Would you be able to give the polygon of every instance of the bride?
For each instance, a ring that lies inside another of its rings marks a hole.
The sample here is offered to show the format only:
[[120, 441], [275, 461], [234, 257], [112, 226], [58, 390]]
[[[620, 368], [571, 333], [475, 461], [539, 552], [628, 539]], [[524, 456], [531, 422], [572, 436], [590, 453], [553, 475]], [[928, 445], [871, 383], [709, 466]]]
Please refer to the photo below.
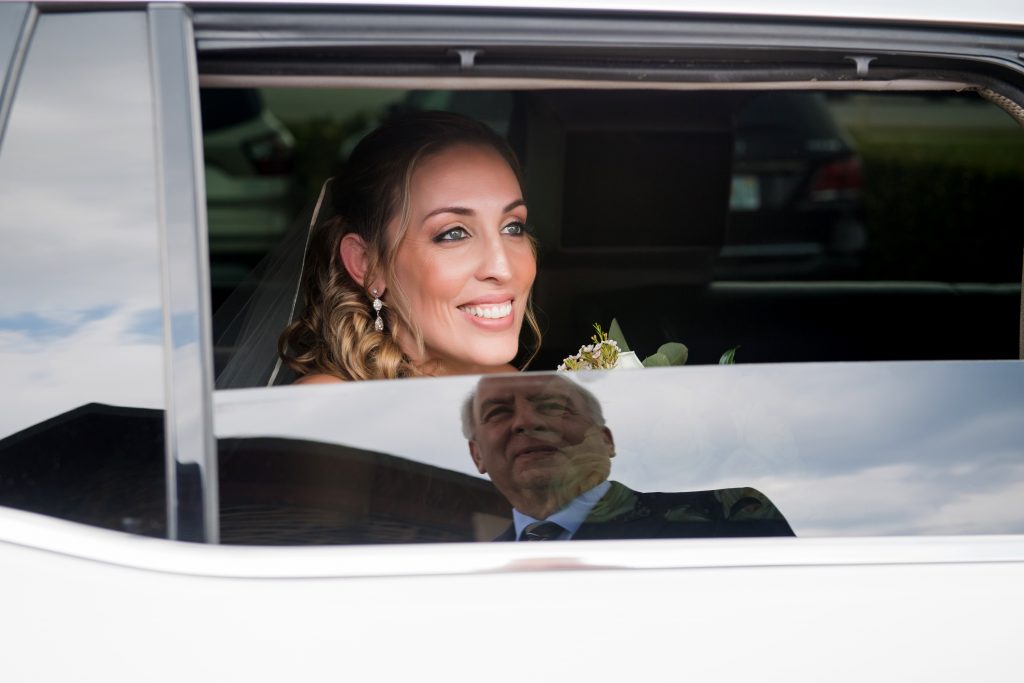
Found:
[[539, 346], [540, 333], [531, 307], [530, 294], [536, 271], [536, 246], [526, 227], [527, 213], [517, 161], [504, 139], [482, 124], [457, 114], [421, 111], [387, 121], [361, 141], [330, 190], [333, 214], [309, 235], [295, 316], [277, 341], [280, 358], [299, 376], [296, 383], [322, 383], [352, 380], [513, 371], [524, 320], [533, 339], [526, 360]]

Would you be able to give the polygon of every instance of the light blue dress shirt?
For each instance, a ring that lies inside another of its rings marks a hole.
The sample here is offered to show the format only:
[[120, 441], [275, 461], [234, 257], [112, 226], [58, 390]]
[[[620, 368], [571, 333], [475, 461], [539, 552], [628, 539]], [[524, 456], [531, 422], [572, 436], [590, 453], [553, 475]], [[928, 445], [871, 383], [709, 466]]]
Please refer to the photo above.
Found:
[[606, 480], [581, 494], [571, 501], [564, 507], [543, 520], [539, 520], [513, 509], [513, 519], [517, 542], [524, 528], [530, 524], [540, 521], [550, 521], [558, 524], [567, 530], [554, 540], [569, 540], [577, 531], [598, 501], [606, 494], [611, 484]]

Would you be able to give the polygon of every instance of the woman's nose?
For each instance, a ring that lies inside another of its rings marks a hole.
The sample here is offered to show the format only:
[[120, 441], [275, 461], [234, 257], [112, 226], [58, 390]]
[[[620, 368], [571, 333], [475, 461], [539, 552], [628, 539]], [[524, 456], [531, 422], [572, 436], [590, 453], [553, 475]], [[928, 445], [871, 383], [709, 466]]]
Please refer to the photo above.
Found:
[[500, 236], [487, 240], [485, 244], [478, 273], [478, 277], [483, 280], [491, 279], [503, 282], [512, 277], [512, 261], [508, 252], [509, 247]]

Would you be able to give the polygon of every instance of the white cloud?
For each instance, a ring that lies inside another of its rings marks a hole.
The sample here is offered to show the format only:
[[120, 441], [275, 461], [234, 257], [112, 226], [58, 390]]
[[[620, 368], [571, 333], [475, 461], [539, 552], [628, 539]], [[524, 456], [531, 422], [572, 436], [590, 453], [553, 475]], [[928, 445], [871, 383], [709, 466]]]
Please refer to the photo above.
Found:
[[0, 232], [5, 240], [0, 260], [0, 287], [6, 292], [22, 291], [20, 296], [5, 296], [0, 303], [0, 318], [46, 310], [70, 312], [112, 305], [143, 305], [159, 294], [153, 105], [149, 74], [145, 18], [114, 13], [96, 17], [50, 15], [41, 18], [21, 80], [0, 153]]
[[122, 406], [162, 408], [165, 402], [162, 347], [159, 338], [135, 331], [139, 317], [152, 312], [145, 309], [120, 308], [102, 317], [84, 323], [68, 335], [41, 340], [19, 331], [0, 331], [0, 367], [4, 368], [5, 386], [18, 388], [16, 392], [10, 392], [0, 415], [0, 438], [87, 403], [96, 402]]

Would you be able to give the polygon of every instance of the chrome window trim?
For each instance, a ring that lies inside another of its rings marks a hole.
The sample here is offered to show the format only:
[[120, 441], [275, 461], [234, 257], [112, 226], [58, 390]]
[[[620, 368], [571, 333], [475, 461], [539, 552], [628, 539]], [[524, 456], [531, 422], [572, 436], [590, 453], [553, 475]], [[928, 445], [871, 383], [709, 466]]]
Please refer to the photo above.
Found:
[[946, 90], [953, 84], [991, 91], [1019, 105], [1024, 103], [1024, 43], [1013, 29], [981, 31], [933, 23], [902, 24], [771, 20], [756, 16], [728, 23], [713, 13], [701, 16], [594, 13], [583, 17], [530, 10], [501, 13], [450, 9], [427, 13], [410, 8], [381, 9], [314, 6], [304, 13], [282, 12], [274, 5], [263, 12], [234, 12], [220, 8], [196, 7], [194, 21], [198, 55], [204, 79], [260, 79], [269, 74], [311, 80], [315, 87], [337, 86], [342, 75], [355, 87], [397, 87], [397, 78], [408, 84], [444, 84], [447, 89], [470, 89], [500, 81], [503, 87], [576, 87], [729, 89], [774, 88], [795, 84], [822, 89], [880, 89], [906, 82], [910, 89]]
[[155, 108], [159, 216], [163, 286], [166, 388], [166, 452], [168, 519], [168, 536], [176, 540], [218, 542], [218, 502], [216, 450], [212, 427], [212, 398], [213, 382], [206, 213], [198, 97], [198, 80], [190, 16], [183, 4], [151, 6], [148, 11]]
[[18, 39], [7, 69], [0, 84], [0, 146], [2, 146], [7, 124], [14, 99], [14, 95], [38, 16], [35, 6], [28, 3], [19, 3], [14, 5], [7, 5], [2, 9], [9, 10], [13, 7], [12, 12], [19, 8], [24, 10], [21, 21], [21, 26]]
[[532, 543], [467, 543], [285, 547], [223, 546], [178, 543], [105, 530], [17, 510], [0, 508], [0, 545], [9, 544], [115, 566], [178, 575], [247, 579], [377, 578], [381, 577], [464, 576], [573, 570], [580, 571], [659, 570], [726, 568], [928, 565], [1024, 564], [1024, 535], [902, 537], [676, 539]]
[[810, 91], [929, 92], [975, 90], [978, 85], [964, 81], [928, 79], [923, 78], [862, 81], [764, 81], [717, 83], [695, 82], [640, 82], [609, 80], [584, 80], [555, 78], [449, 77], [412, 76], [382, 77], [343, 75], [254, 75], [202, 74], [199, 78], [199, 86], [213, 88], [341, 88], [395, 90], [435, 89], [446, 90], [546, 90], [550, 89], [601, 90], [742, 91], [806, 90]]
[[[280, 5], [268, 5], [264, 11], [244, 12], [196, 6], [194, 25], [198, 51], [203, 56], [242, 50], [285, 48], [297, 50], [344, 47], [353, 53], [370, 50], [370, 58], [389, 47], [450, 50], [451, 64], [467, 72], [485, 67], [467, 62], [458, 51], [479, 50], [488, 55], [487, 69], [500, 68], [503, 56], [515, 55], [517, 67], [525, 56], [527, 65], [540, 49], [543, 55], [586, 56], [596, 52], [606, 58], [659, 54], [679, 59], [678, 50], [688, 50], [686, 71], [698, 70], [704, 53], [770, 56], [784, 50], [784, 57], [807, 50], [819, 56], [831, 54], [841, 61], [848, 55], [932, 58], [953, 56], [1004, 66], [1024, 73], [1021, 30], [1012, 28], [984, 31], [933, 23], [891, 24], [857, 21], [789, 20], [752, 16], [733, 19], [721, 19], [721, 13], [652, 15], [638, 12], [579, 15], [542, 12], [535, 9], [503, 13], [441, 9], [428, 13], [411, 8], [379, 9], [329, 8], [316, 6], [304, 13], [282, 11]], [[647, 64], [631, 68], [649, 80], [654, 74]], [[717, 57], [711, 66], [718, 71], [727, 68]]]

